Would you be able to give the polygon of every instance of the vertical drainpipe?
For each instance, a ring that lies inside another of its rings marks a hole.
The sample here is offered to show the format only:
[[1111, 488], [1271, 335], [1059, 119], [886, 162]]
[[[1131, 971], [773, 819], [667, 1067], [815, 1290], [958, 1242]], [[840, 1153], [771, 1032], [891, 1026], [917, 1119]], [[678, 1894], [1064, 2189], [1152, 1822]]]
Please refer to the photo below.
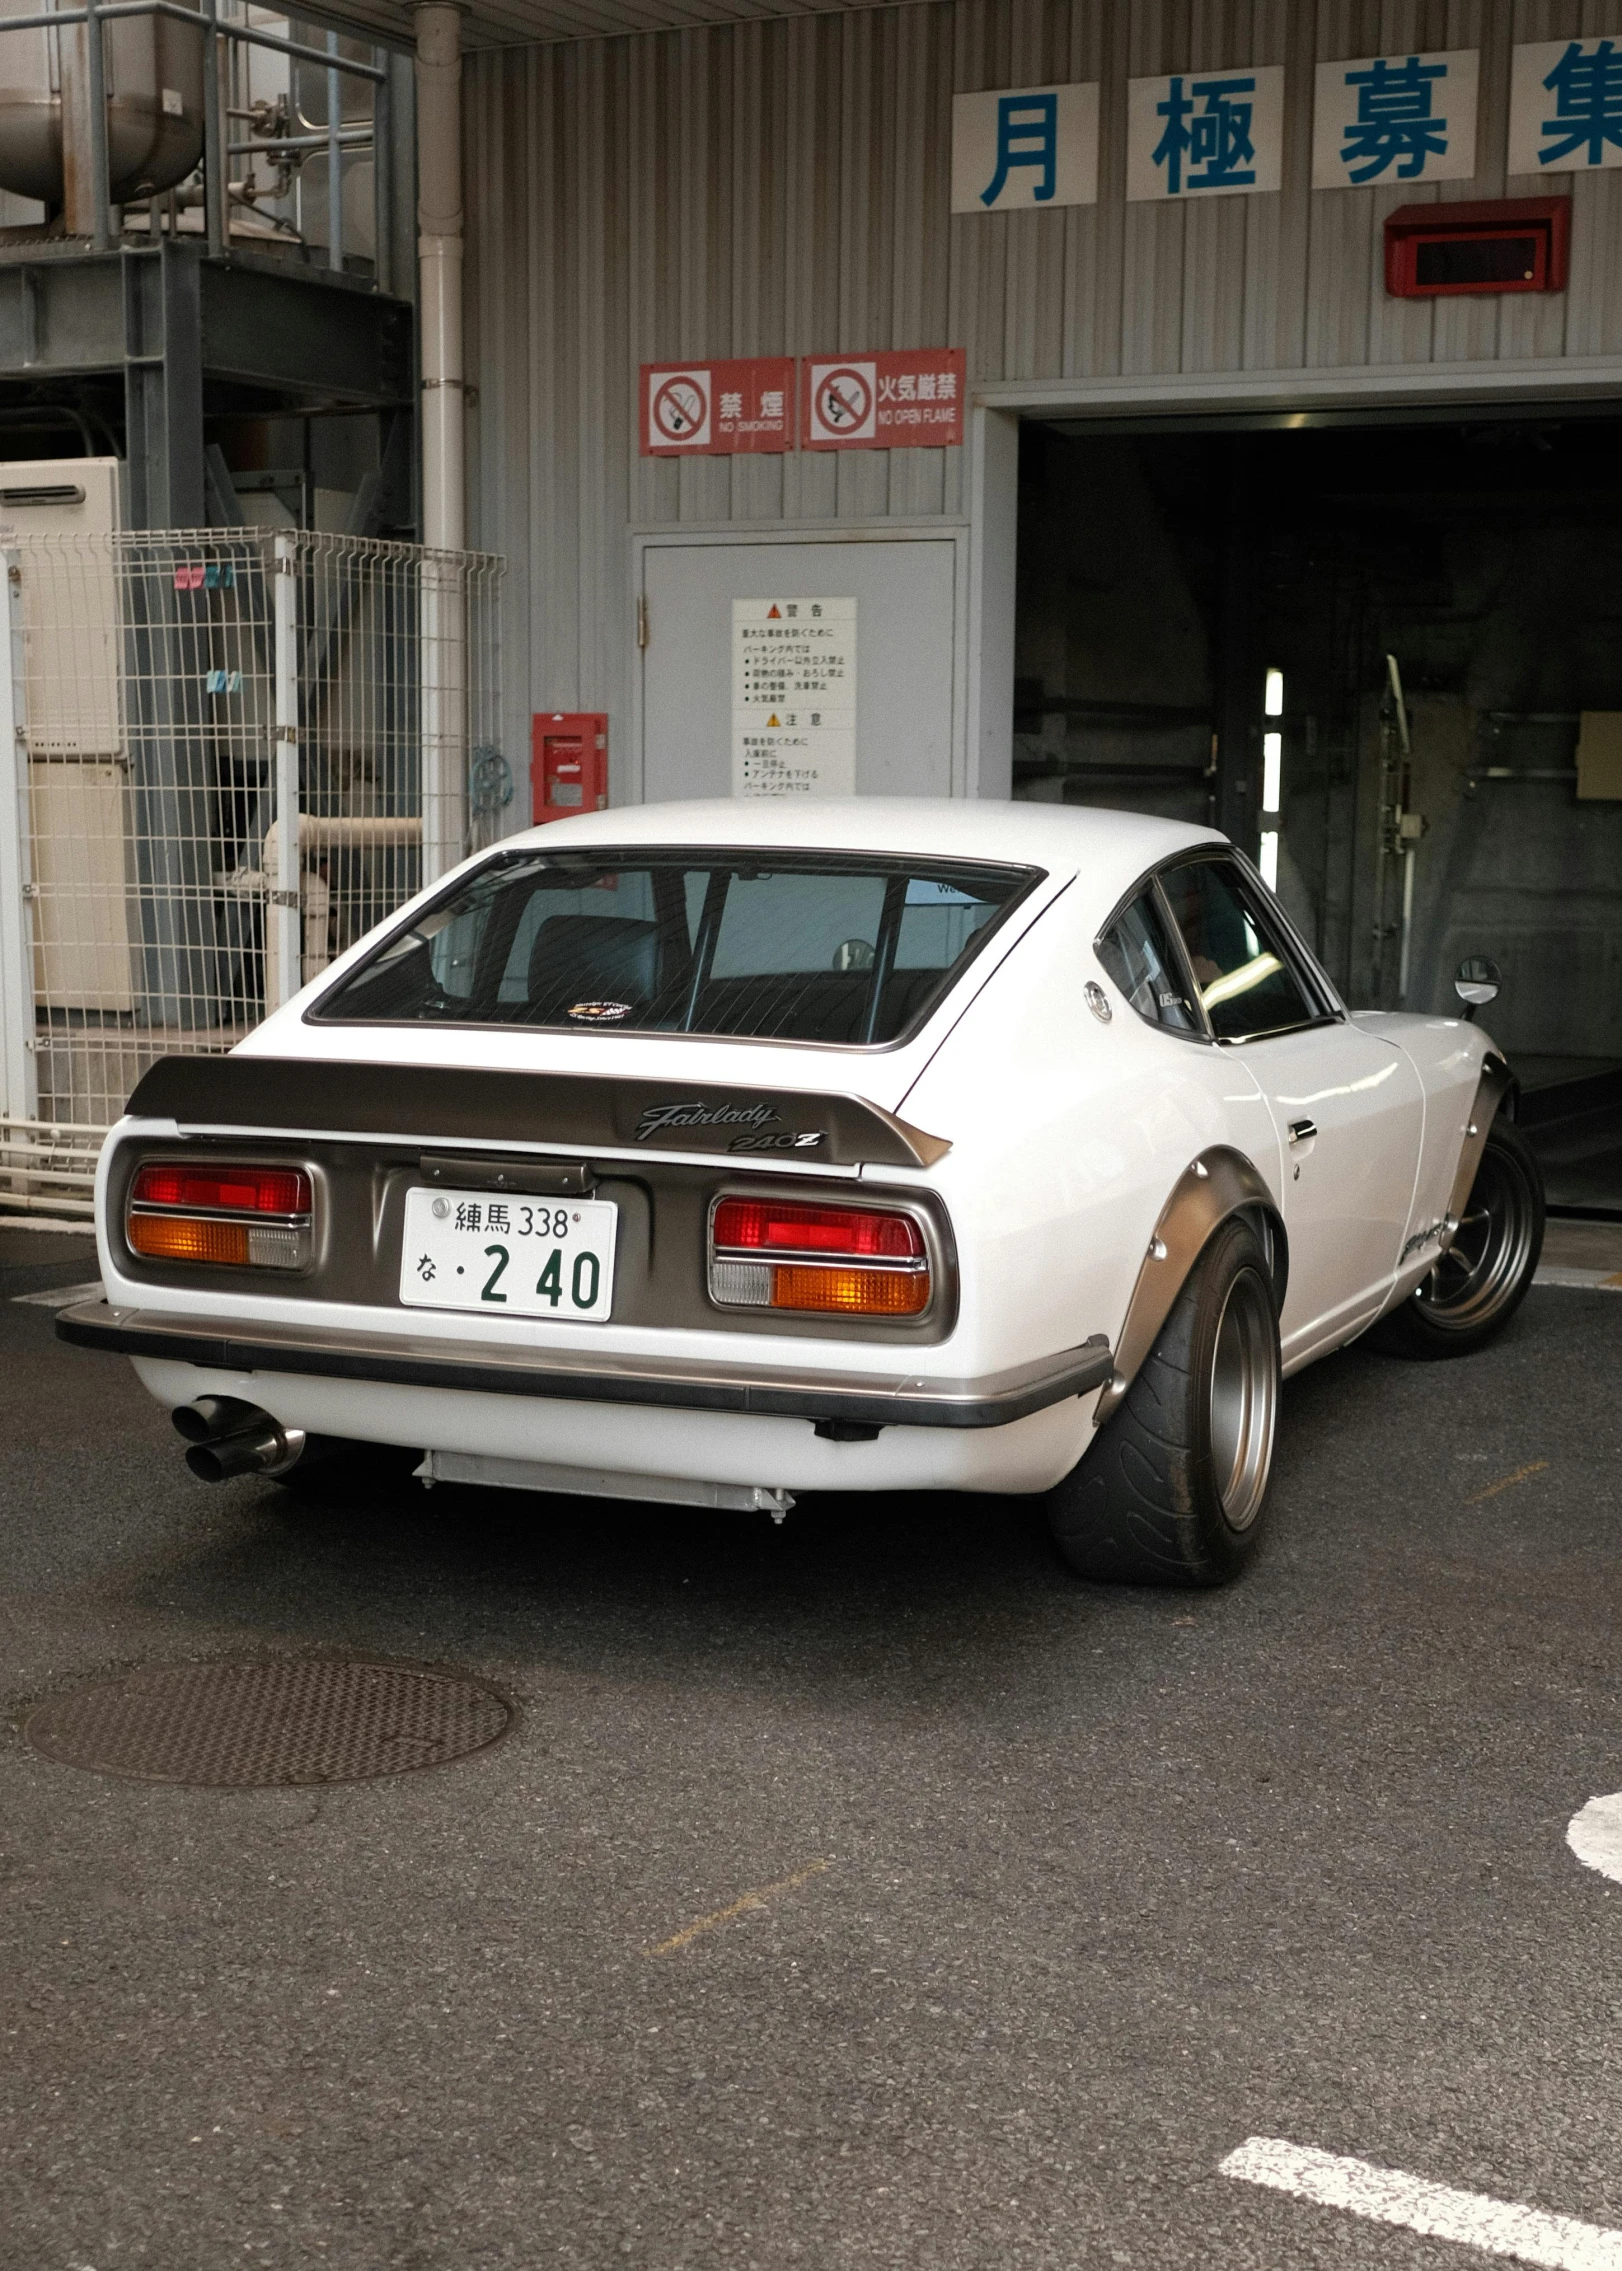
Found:
[[415, 10], [417, 41], [417, 114], [421, 359], [422, 539], [430, 554], [422, 573], [420, 633], [420, 704], [422, 823], [421, 883], [430, 884], [459, 860], [466, 848], [467, 688], [466, 598], [458, 563], [434, 556], [461, 552], [465, 544], [465, 397], [463, 379], [460, 11], [445, 0], [420, 0]]
[[465, 418], [462, 298], [463, 232], [461, 137], [461, 9], [442, 0], [420, 0], [415, 9], [420, 279], [423, 541], [430, 548], [460, 551], [465, 543]]

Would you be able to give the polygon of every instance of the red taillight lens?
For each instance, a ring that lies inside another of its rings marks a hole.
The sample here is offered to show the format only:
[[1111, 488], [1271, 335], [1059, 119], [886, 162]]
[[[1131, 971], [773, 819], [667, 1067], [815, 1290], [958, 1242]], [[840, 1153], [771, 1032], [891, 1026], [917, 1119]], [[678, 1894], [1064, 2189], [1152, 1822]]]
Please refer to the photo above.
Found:
[[739, 1198], [723, 1199], [715, 1210], [712, 1235], [715, 1248], [761, 1255], [827, 1255], [867, 1260], [921, 1261], [926, 1253], [920, 1227], [912, 1217], [896, 1212]]
[[898, 1210], [749, 1197], [728, 1197], [716, 1204], [711, 1221], [709, 1280], [711, 1296], [719, 1305], [900, 1318], [918, 1316], [930, 1305], [932, 1285], [924, 1232], [916, 1218]]
[[133, 1253], [153, 1259], [284, 1269], [304, 1268], [312, 1255], [312, 1176], [300, 1169], [201, 1161], [149, 1163], [140, 1167], [131, 1181], [126, 1211], [126, 1234]]
[[311, 1213], [311, 1178], [303, 1171], [268, 1167], [227, 1165], [155, 1164], [139, 1168], [130, 1190], [130, 1205], [229, 1211], [242, 1214], [290, 1216]]

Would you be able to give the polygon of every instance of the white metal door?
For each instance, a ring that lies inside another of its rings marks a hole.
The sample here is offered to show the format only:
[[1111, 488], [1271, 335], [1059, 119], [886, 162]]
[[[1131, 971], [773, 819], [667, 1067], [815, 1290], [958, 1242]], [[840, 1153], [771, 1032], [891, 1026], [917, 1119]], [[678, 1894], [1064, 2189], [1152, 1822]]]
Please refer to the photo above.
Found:
[[648, 543], [642, 552], [642, 795], [647, 802], [733, 794], [733, 601], [737, 599], [855, 599], [856, 789], [863, 795], [947, 796], [952, 793], [957, 714], [957, 542], [944, 536], [794, 543]]
[[1245, 1064], [1264, 1091], [1277, 1125], [1283, 1169], [1284, 1210], [1290, 1249], [1290, 1274], [1281, 1327], [1284, 1360], [1298, 1361], [1375, 1313], [1392, 1284], [1407, 1226], [1423, 1135], [1424, 1099], [1420, 1076], [1402, 1050], [1347, 1021], [1249, 1042], [1242, 1051]]

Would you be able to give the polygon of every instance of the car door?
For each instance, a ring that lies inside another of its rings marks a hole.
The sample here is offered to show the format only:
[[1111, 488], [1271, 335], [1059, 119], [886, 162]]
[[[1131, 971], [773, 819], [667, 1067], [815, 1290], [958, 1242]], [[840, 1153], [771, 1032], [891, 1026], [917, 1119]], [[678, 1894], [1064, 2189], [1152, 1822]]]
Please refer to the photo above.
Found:
[[1285, 1363], [1298, 1363], [1347, 1338], [1377, 1313], [1395, 1278], [1414, 1191], [1424, 1126], [1424, 1085], [1403, 1050], [1348, 1018], [1310, 958], [1300, 950], [1263, 887], [1233, 859], [1221, 855], [1191, 858], [1162, 871], [1159, 882], [1186, 955], [1199, 1003], [1219, 1047], [1241, 1051], [1274, 1116], [1283, 1162], [1283, 1198], [1291, 1269], [1280, 1330]]

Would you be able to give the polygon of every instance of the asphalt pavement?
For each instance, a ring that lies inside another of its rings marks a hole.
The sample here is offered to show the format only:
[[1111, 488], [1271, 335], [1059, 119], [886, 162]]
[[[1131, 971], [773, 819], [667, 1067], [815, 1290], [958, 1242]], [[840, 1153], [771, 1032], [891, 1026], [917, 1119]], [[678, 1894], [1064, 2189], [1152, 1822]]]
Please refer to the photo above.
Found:
[[[16, 1231], [0, 1251], [0, 2266], [9, 2271], [341, 2265], [348, 2271], [812, 2271], [1465, 2265], [1483, 2255], [1220, 2175], [1225, 2155], [1264, 2135], [1622, 2231], [1622, 1890], [1566, 1848], [1569, 1818], [1622, 1783], [1618, 1654], [1622, 1302], [1613, 1291], [1540, 1286], [1499, 1345], [1466, 1363], [1412, 1366], [1351, 1350], [1289, 1384], [1269, 1546], [1241, 1585], [1213, 1596], [1087, 1589], [1057, 1565], [1031, 1507], [988, 1499], [804, 1500], [786, 1521], [399, 1485], [300, 1497], [260, 1481], [205, 1488], [125, 1366], [54, 1342], [49, 1309], [13, 1297], [93, 1275], [84, 1244]], [[32, 1705], [124, 1667], [240, 1654], [343, 1652], [466, 1668], [517, 1700], [518, 1724], [501, 1744], [446, 1768], [322, 1790], [226, 1792], [114, 1781], [41, 1758], [18, 1731]]]

